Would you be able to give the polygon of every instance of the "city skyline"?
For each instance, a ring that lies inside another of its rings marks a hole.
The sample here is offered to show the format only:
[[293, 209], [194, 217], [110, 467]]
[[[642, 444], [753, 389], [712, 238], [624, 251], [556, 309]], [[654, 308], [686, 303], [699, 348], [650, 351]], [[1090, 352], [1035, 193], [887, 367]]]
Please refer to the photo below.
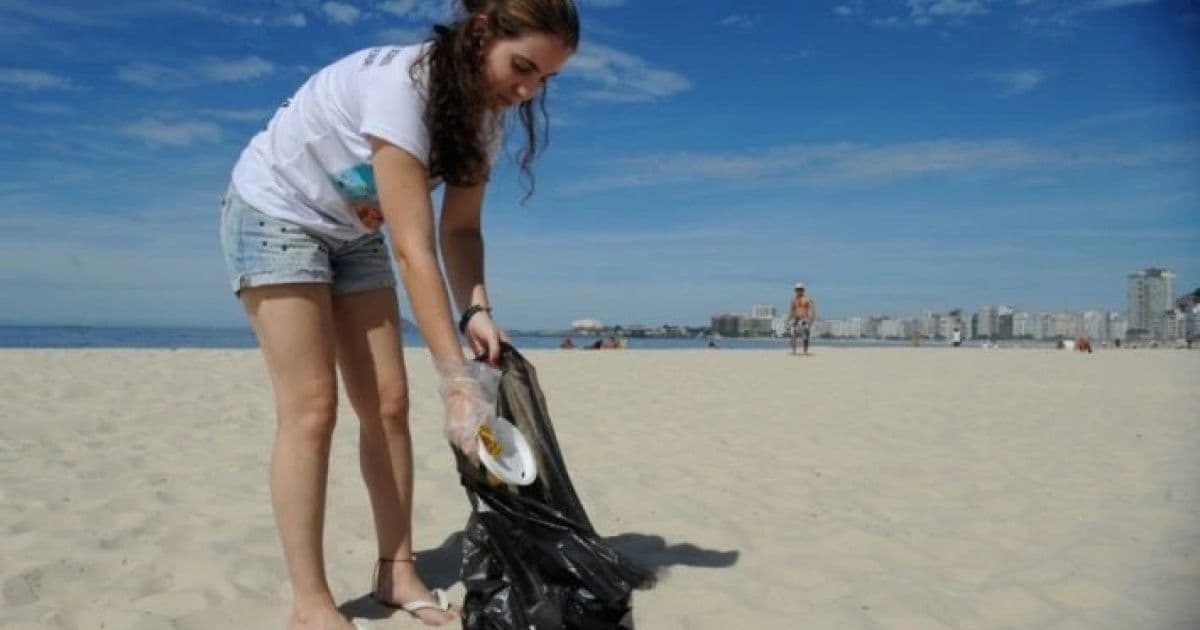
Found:
[[[1040, 308], [1030, 308], [1017, 301], [990, 300], [976, 305], [966, 304], [954, 304], [938, 306], [931, 306], [912, 311], [870, 310], [870, 309], [846, 311], [831, 310], [823, 306], [819, 295], [811, 289], [808, 294], [818, 303], [824, 319], [837, 319], [855, 316], [881, 316], [914, 317], [927, 313], [948, 313], [957, 309], [973, 314], [978, 309], [990, 306], [998, 308], [1005, 307], [1032, 312], [1076, 312], [1080, 313], [1094, 310], [1105, 312], [1128, 312], [1127, 295], [1123, 297], [1127, 300], [1122, 306], [1093, 304], [1082, 308], [1048, 307]], [[1200, 280], [1195, 287], [1189, 289], [1187, 282], [1178, 280], [1178, 274], [1173, 273], [1176, 290], [1172, 300], [1200, 288]], [[774, 306], [780, 311], [787, 311], [786, 306], [780, 307], [767, 300], [760, 300], [751, 304], [768, 304]], [[712, 315], [739, 312], [732, 310], [714, 312]], [[1149, 267], [1145, 269], [1160, 269], [1171, 271], [1164, 268]], [[790, 286], [783, 290], [790, 293]]]
[[[919, 314], [875, 312], [823, 316], [813, 323], [815, 335], [842, 338], [908, 338], [915, 335], [930, 338], [949, 338], [956, 329], [969, 339], [1051, 339], [1081, 336], [1103, 341], [1126, 338], [1164, 340], [1200, 336], [1200, 306], [1194, 302], [1199, 288], [1176, 295], [1176, 274], [1165, 268], [1149, 267], [1127, 274], [1127, 302], [1124, 309], [1094, 307], [1079, 311], [1060, 309], [1033, 310], [1010, 304], [997, 303], [985, 304], [974, 310], [958, 306], [942, 310], [926, 309]], [[746, 313], [728, 312], [713, 314], [710, 319], [712, 329], [731, 336], [785, 335], [788, 308], [779, 309], [769, 304], [756, 304]], [[1185, 301], [1191, 306], [1181, 306]]]
[[[1200, 11], [1193, 0], [1007, 0], [795, 3], [651, 2], [644, 0], [580, 0], [583, 28], [582, 48], [550, 86], [551, 144], [535, 165], [536, 192], [525, 206], [512, 158], [500, 158], [484, 210], [489, 292], [499, 323], [512, 328], [553, 328], [580, 317], [658, 323], [786, 297], [793, 282], [805, 281], [828, 314], [875, 311], [910, 313], [1014, 299], [1030, 310], [1083, 309], [1123, 303], [1125, 290], [1110, 280], [1151, 262], [1194, 280], [1200, 273], [1200, 67], [1194, 63]], [[311, 72], [358, 49], [418, 41], [449, 11], [442, 0], [286, 0], [251, 4], [236, 0], [125, 0], [121, 2], [0, 0], [0, 161], [7, 175], [0, 183], [0, 323], [244, 326], [245, 316], [229, 287], [217, 239], [217, 203], [239, 151]], [[412, 313], [401, 290], [401, 311]]]

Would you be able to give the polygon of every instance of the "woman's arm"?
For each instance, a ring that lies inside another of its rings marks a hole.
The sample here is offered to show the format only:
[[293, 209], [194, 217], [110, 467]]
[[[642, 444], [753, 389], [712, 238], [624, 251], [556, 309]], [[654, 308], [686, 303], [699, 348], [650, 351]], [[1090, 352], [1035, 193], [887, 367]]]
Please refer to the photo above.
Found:
[[440, 377], [440, 390], [446, 409], [444, 432], [453, 445], [470, 458], [476, 457], [478, 428], [494, 417], [494, 405], [488, 404], [476, 379], [472, 378], [463, 359], [436, 250], [433, 213], [428, 187], [427, 171], [422, 163], [409, 153], [394, 145], [372, 138], [372, 161], [382, 213], [388, 229], [399, 270], [418, 324], [424, 335]]
[[440, 239], [445, 266], [451, 291], [460, 312], [470, 305], [490, 306], [484, 284], [484, 245], [481, 226], [481, 214], [486, 184], [470, 187], [446, 186], [440, 225]]
[[457, 368], [463, 365], [462, 352], [455, 330], [444, 281], [438, 262], [435, 240], [433, 211], [428, 188], [427, 172], [423, 164], [408, 152], [391, 144], [372, 138], [372, 161], [382, 212], [389, 234], [400, 274], [416, 319], [436, 364], [440, 367]]
[[[486, 183], [470, 187], [447, 187], [443, 203], [440, 231], [443, 259], [452, 293], [460, 311], [465, 311], [471, 305], [491, 307], [485, 285], [484, 244], [481, 227], [481, 213]], [[489, 311], [479, 311], [467, 321], [466, 337], [476, 355], [486, 353], [491, 364], [497, 364], [500, 356], [500, 344], [503, 334], [497, 329]]]

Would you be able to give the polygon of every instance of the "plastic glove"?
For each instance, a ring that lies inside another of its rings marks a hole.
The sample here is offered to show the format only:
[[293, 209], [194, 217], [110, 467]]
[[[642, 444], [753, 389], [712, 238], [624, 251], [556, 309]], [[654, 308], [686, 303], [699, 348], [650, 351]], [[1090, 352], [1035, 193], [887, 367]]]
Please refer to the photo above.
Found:
[[480, 427], [491, 420], [494, 413], [492, 406], [488, 404], [480, 393], [478, 384], [474, 380], [464, 377], [460, 377], [443, 381], [441, 389], [445, 410], [444, 435], [451, 444], [465, 455], [473, 460], [477, 458], [477, 437]]
[[478, 434], [481, 427], [495, 420], [497, 400], [502, 373], [497, 369], [478, 361], [435, 361], [435, 366], [441, 379], [440, 392], [446, 410], [444, 433], [450, 443], [473, 461], [478, 463]]

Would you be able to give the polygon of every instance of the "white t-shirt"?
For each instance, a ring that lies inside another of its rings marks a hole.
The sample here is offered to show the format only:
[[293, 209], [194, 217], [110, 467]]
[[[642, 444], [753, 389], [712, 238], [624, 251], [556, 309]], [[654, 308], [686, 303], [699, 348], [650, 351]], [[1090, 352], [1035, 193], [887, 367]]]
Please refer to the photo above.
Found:
[[[430, 138], [424, 120], [427, 68], [420, 66], [414, 83], [409, 68], [429, 43], [402, 47], [388, 46], [360, 50], [320, 70], [306, 81], [276, 112], [265, 130], [257, 134], [243, 151], [231, 175], [234, 188], [245, 201], [263, 213], [342, 240], [351, 240], [369, 233], [358, 218], [360, 210], [378, 209], [379, 201], [371, 162], [370, 135], [397, 146], [429, 166]], [[489, 156], [494, 158], [501, 143], [501, 124], [498, 116], [492, 123]], [[430, 190], [441, 182], [431, 179]]]

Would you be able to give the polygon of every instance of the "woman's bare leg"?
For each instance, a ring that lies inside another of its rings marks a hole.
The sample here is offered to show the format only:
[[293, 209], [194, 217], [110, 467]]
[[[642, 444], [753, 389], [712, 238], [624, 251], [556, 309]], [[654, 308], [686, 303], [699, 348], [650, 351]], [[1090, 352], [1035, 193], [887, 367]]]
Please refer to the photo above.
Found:
[[[332, 302], [338, 342], [337, 355], [347, 393], [360, 420], [360, 467], [371, 500], [380, 557], [401, 560], [382, 564], [376, 594], [385, 601], [397, 603], [432, 599], [428, 590], [416, 574], [412, 558], [412, 526], [413, 470], [407, 384], [401, 341], [400, 319], [395, 293], [391, 287], [336, 296]], [[428, 625], [442, 625], [458, 619], [457, 613], [423, 610], [416, 615]]]
[[273, 508], [293, 591], [293, 605], [289, 629], [351, 630], [350, 622], [337, 612], [326, 578], [323, 551], [323, 531], [330, 446], [336, 415], [335, 346], [330, 291], [327, 284], [288, 284], [242, 290], [241, 297], [263, 352], [274, 391], [278, 427], [270, 466], [270, 482]]

